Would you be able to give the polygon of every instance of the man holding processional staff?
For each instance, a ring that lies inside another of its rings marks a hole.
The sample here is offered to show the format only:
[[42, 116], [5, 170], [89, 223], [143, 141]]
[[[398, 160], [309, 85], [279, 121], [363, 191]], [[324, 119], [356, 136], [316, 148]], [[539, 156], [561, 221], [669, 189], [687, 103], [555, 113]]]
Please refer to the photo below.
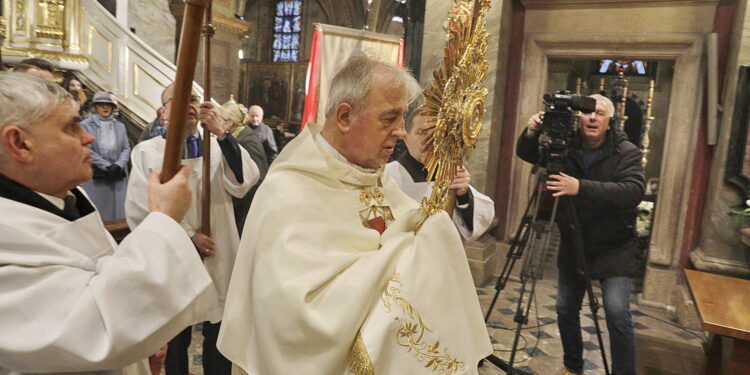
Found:
[[189, 207], [188, 169], [184, 168], [165, 184], [159, 183], [159, 167], [149, 173], [145, 197], [142, 225], [117, 245], [105, 228], [98, 212], [79, 185], [92, 177], [90, 150], [86, 147], [95, 139], [83, 129], [72, 96], [56, 83], [21, 73], [0, 73], [0, 238], [0, 373], [52, 373], [69, 372], [105, 374], [118, 372], [125, 367], [150, 355], [186, 326], [208, 318], [216, 298], [215, 287], [186, 233], [178, 224]]
[[[166, 88], [162, 96], [165, 116], [169, 118], [166, 137], [156, 137], [138, 144], [131, 153], [132, 170], [126, 200], [126, 216], [130, 228], [137, 228], [141, 222], [145, 209], [146, 176], [150, 170], [162, 167], [165, 171], [174, 170], [181, 164], [190, 168], [190, 185], [193, 191], [192, 204], [180, 224], [191, 237], [195, 247], [204, 258], [204, 263], [217, 291], [212, 310], [203, 326], [203, 362], [205, 375], [229, 374], [230, 364], [216, 349], [216, 339], [218, 335], [225, 297], [239, 241], [239, 236], [233, 214], [232, 197], [242, 198], [259, 179], [259, 170], [248, 154], [227, 130], [229, 123], [222, 118], [207, 96], [202, 104], [199, 96], [191, 92], [198, 47], [200, 26], [203, 22], [203, 8], [211, 2], [190, 0], [186, 5], [175, 83]], [[170, 342], [164, 367], [168, 375], [186, 375], [188, 371], [188, 349], [191, 339], [191, 326], [186, 328]], [[204, 133], [199, 133], [198, 120], [203, 123]], [[209, 25], [202, 28], [208, 35], [211, 31]], [[210, 85], [210, 78], [206, 83], [206, 94]], [[210, 62], [206, 62], [206, 71], [210, 70]], [[210, 20], [210, 11], [206, 18]]]
[[[217, 110], [210, 102], [200, 103], [198, 95], [193, 95], [186, 119], [186, 136], [182, 137], [185, 143], [182, 164], [190, 169], [192, 196], [192, 203], [180, 224], [192, 239], [195, 247], [204, 258], [204, 264], [210, 275], [218, 292], [213, 311], [204, 327], [204, 336], [217, 337], [224, 301], [239, 241], [239, 236], [233, 214], [232, 197], [243, 197], [259, 178], [259, 170], [247, 152], [238, 145], [230, 133], [226, 132], [225, 121], [218, 115]], [[138, 228], [146, 212], [146, 175], [153, 169], [157, 169], [162, 165], [166, 141], [165, 137], [156, 137], [136, 145], [131, 154], [132, 169], [125, 203], [126, 217], [131, 229]], [[188, 327], [170, 343], [165, 364], [170, 374], [175, 367], [180, 374], [188, 365], [187, 348], [190, 344], [190, 327]], [[210, 180], [212, 236], [202, 233], [201, 217], [203, 212], [201, 205], [204, 179]], [[211, 167], [208, 175], [203, 175], [203, 158], [201, 152], [204, 140], [198, 130], [198, 119], [211, 131]], [[173, 110], [173, 85], [164, 90], [165, 112], [168, 116]], [[211, 356], [210, 339], [204, 339], [204, 358]], [[167, 136], [175, 129], [171, 118], [167, 130]]]

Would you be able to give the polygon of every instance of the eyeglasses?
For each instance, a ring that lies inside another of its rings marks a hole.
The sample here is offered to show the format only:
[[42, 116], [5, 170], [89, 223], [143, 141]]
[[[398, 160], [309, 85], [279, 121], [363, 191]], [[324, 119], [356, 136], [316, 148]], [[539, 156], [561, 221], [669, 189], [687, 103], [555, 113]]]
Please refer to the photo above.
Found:
[[[197, 95], [191, 95], [190, 102], [192, 104], [200, 104], [201, 102], [201, 97]], [[162, 105], [165, 106], [171, 101], [172, 101], [173, 98], [169, 98], [169, 99], [165, 101]]]

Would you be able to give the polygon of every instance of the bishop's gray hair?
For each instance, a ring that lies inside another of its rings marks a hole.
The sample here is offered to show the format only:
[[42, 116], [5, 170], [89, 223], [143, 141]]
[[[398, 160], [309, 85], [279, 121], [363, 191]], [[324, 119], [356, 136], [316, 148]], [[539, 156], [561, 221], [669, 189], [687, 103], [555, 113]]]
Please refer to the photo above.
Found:
[[405, 92], [406, 104], [410, 103], [420, 94], [422, 90], [418, 83], [408, 70], [400, 68], [395, 65], [378, 61], [362, 55], [349, 58], [345, 64], [336, 74], [332, 80], [326, 105], [325, 112], [326, 117], [334, 115], [339, 103], [349, 103], [357, 114], [369, 106], [368, 100], [373, 79], [373, 70], [382, 68], [390, 77], [391, 89], [395, 90], [400, 89]]
[[604, 103], [603, 104], [605, 108], [605, 114], [608, 118], [614, 116], [615, 109], [613, 104], [611, 100], [608, 98], [602, 95], [598, 94], [594, 94], [589, 96], [589, 97], [594, 99], [598, 102]]
[[[0, 133], [6, 127], [12, 125], [27, 129], [40, 123], [56, 112], [59, 105], [67, 101], [74, 100], [71, 95], [57, 83], [28, 74], [15, 72], [0, 72]], [[5, 150], [0, 146], [0, 160], [4, 159]]]

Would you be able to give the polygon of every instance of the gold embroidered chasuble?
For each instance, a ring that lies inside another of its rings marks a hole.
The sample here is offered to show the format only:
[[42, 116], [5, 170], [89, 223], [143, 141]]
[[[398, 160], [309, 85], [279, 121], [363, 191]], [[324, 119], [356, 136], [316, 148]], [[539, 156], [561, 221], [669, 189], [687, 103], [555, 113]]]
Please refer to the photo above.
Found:
[[[476, 374], [478, 361], [492, 352], [460, 237], [446, 213], [433, 215], [416, 231], [421, 215], [416, 202], [404, 194], [392, 180], [380, 171], [368, 173], [335, 158], [315, 142], [322, 127], [311, 123], [277, 158], [256, 195], [245, 226], [229, 289], [218, 346], [223, 354], [245, 372], [254, 375], [279, 374]], [[381, 216], [387, 227], [382, 234], [368, 227], [368, 221]]]

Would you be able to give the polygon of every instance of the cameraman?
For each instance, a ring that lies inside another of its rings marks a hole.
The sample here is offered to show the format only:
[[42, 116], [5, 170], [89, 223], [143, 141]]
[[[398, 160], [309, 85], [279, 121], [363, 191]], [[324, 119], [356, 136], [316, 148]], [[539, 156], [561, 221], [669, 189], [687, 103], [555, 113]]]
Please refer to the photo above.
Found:
[[[584, 270], [591, 280], [599, 280], [603, 294], [603, 302], [610, 341], [613, 375], [635, 375], [634, 331], [629, 306], [631, 283], [630, 278], [634, 273], [637, 244], [634, 228], [638, 205], [644, 193], [644, 177], [639, 148], [627, 140], [626, 134], [611, 127], [609, 123], [614, 111], [613, 102], [601, 95], [590, 95], [596, 102], [596, 111], [581, 115], [581, 127], [570, 141], [563, 171], [549, 176], [545, 186], [553, 192], [554, 197], [569, 196], [576, 211], [584, 247]], [[561, 242], [558, 258], [559, 279], [556, 306], [559, 328], [564, 354], [564, 368], [561, 374], [583, 374], [584, 361], [580, 322], [580, 309], [586, 289], [584, 279], [576, 269], [577, 264], [570, 225], [562, 218], [559, 223]], [[517, 155], [526, 162], [535, 163], [539, 160], [539, 140], [544, 112], [539, 112], [531, 117], [517, 144]]]

